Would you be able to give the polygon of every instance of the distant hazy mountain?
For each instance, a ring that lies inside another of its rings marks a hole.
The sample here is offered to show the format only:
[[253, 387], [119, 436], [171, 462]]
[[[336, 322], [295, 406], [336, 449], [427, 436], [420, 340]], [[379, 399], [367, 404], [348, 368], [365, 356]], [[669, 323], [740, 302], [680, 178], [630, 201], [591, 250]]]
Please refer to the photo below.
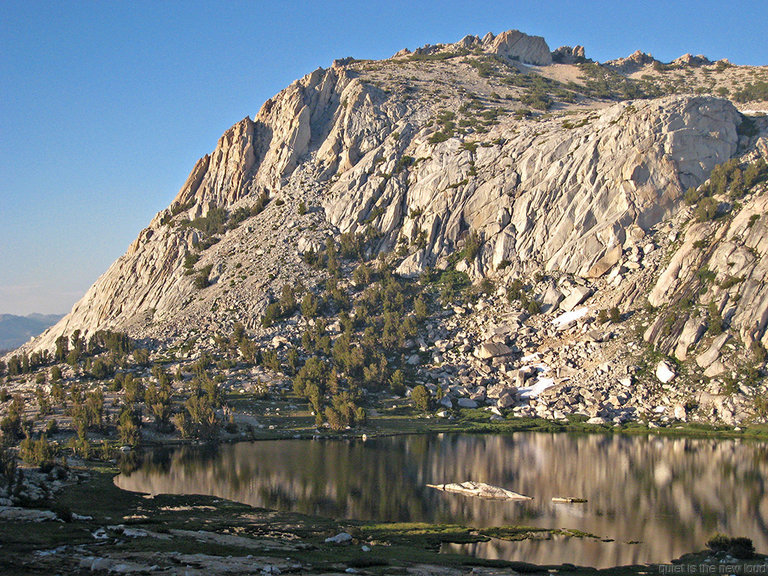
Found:
[[25, 316], [20, 316], [9, 314], [0, 314], [0, 350], [11, 350], [20, 346], [26, 342], [31, 338], [38, 335], [61, 319], [64, 315], [56, 314], [40, 314], [35, 313]]

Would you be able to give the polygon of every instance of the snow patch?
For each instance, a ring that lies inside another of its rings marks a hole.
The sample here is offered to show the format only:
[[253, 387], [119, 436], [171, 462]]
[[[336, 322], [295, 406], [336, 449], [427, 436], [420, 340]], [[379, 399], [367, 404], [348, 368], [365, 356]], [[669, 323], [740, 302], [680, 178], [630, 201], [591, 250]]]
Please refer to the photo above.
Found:
[[563, 329], [589, 314], [589, 307], [583, 307], [560, 315], [552, 320], [552, 324], [558, 329]]
[[523, 387], [518, 390], [520, 397], [525, 398], [533, 398], [538, 396], [541, 392], [555, 385], [555, 381], [551, 378], [540, 378], [530, 387]]

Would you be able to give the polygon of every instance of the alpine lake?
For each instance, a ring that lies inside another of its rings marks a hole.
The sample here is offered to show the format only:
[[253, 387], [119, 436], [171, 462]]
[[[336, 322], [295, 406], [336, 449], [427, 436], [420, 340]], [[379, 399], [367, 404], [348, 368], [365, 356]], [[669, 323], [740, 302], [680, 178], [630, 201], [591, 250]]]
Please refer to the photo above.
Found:
[[[517, 432], [509, 434], [434, 433], [347, 439], [299, 439], [267, 440], [203, 447], [164, 448], [145, 452], [133, 468], [115, 477], [115, 485], [124, 491], [158, 494], [212, 496], [260, 508], [331, 518], [388, 523], [456, 524], [480, 530], [491, 537], [468, 543], [442, 543], [441, 552], [465, 554], [479, 558], [518, 561], [539, 565], [570, 564], [600, 568], [666, 562], [704, 546], [715, 533], [750, 537], [758, 551], [768, 549], [768, 443], [743, 439], [672, 437], [642, 435]], [[491, 500], [437, 490], [426, 485], [478, 481], [529, 496], [530, 500]], [[586, 502], [553, 502], [553, 498], [575, 498]]]

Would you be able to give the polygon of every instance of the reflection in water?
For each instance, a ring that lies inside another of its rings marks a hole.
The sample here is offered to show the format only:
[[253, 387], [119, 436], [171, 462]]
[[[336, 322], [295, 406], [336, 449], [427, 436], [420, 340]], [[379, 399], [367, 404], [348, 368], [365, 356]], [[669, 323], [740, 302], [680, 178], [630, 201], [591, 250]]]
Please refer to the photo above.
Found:
[[[435, 435], [403, 436], [360, 441], [283, 440], [224, 445], [211, 452], [186, 448], [149, 454], [136, 471], [116, 477], [116, 485], [127, 490], [155, 493], [214, 495], [255, 506], [342, 518], [383, 521], [454, 522], [478, 527], [512, 525], [576, 529], [616, 540], [608, 543], [588, 539], [572, 538], [507, 543], [498, 541], [461, 549], [485, 557], [521, 560], [540, 564], [566, 562], [600, 567], [649, 562], [666, 562], [684, 553], [703, 548], [705, 541], [716, 532], [752, 538], [758, 550], [768, 548], [768, 497], [765, 484], [768, 473], [768, 445], [740, 441], [532, 433], [508, 435]], [[487, 501], [425, 488], [426, 483], [458, 482], [473, 480], [503, 487], [535, 498], [531, 502]], [[587, 497], [587, 504], [553, 504], [553, 496]]]

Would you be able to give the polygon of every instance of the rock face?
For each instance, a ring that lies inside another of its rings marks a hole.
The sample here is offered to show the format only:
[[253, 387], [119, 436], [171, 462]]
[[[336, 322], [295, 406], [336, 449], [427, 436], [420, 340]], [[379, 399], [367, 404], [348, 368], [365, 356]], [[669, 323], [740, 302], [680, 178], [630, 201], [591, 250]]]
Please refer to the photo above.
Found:
[[585, 59], [585, 50], [583, 46], [578, 45], [574, 47], [568, 46], [561, 46], [552, 52], [552, 61], [558, 63], [569, 64], [581, 61]]
[[[621, 282], [622, 264], [639, 269], [643, 248], [636, 243], [653, 227], [679, 211], [684, 190], [702, 183], [714, 167], [737, 153], [741, 115], [729, 101], [711, 97], [674, 96], [629, 102], [588, 100], [562, 104], [569, 116], [544, 115], [527, 118], [518, 102], [526, 92], [513, 82], [528, 64], [545, 67], [552, 63], [552, 54], [544, 39], [513, 30], [496, 35], [468, 36], [456, 44], [429, 46], [378, 63], [340, 59], [330, 69], [313, 71], [264, 103], [256, 117], [238, 122], [222, 136], [213, 152], [198, 161], [170, 207], [160, 213], [64, 318], [26, 348], [53, 348], [56, 337], [80, 330], [86, 336], [103, 329], [126, 330], [131, 336], [165, 342], [188, 338], [190, 331], [215, 332], [240, 321], [256, 332], [263, 309], [284, 283], [314, 282], [306, 257], [343, 233], [372, 236], [370, 252], [402, 252], [396, 273], [413, 279], [431, 266], [443, 268], [474, 234], [480, 247], [461, 266], [474, 281], [503, 269], [508, 279], [541, 271]], [[723, 266], [736, 255], [740, 273], [748, 274], [742, 301], [768, 302], [764, 287], [757, 280], [763, 268], [734, 242], [712, 258]], [[686, 263], [696, 255], [694, 229], [649, 296], [652, 303], [666, 301], [688, 274]], [[547, 310], [572, 310], [593, 293], [590, 287], [552, 287], [545, 297]], [[768, 312], [738, 304], [731, 321], [747, 337], [764, 336]], [[218, 231], [213, 239], [198, 223], [218, 210], [246, 213], [243, 222]], [[725, 235], [748, 235], [747, 245], [762, 254], [765, 250], [765, 219], [746, 232], [747, 213]], [[257, 216], [252, 209], [263, 198], [273, 199]], [[556, 53], [583, 58], [583, 50], [578, 47]], [[458, 110], [450, 128], [441, 113]], [[755, 203], [750, 214], [768, 209], [765, 200]], [[481, 60], [496, 70], [492, 75], [478, 68]], [[638, 286], [630, 295], [634, 300], [645, 295]], [[686, 339], [697, 333], [692, 324]]]
[[500, 56], [518, 60], [522, 62], [540, 66], [544, 66], [552, 63], [552, 56], [548, 46], [544, 38], [537, 36], [529, 36], [517, 30], [510, 30], [500, 34], [493, 39], [486, 50]]
[[648, 65], [654, 64], [657, 60], [650, 54], [637, 50], [628, 57], [606, 62], [607, 65], [624, 74], [630, 74], [636, 72]]
[[[416, 50], [415, 54], [421, 55], [434, 54], [447, 51], [470, 50], [495, 55], [508, 60], [538, 66], [545, 66], [553, 63], [552, 54], [544, 38], [539, 36], [530, 36], [517, 30], [509, 30], [496, 35], [488, 33], [481, 39], [477, 36], [468, 35], [457, 43], [448, 45], [427, 46]], [[410, 52], [399, 52], [395, 56], [409, 56]], [[580, 52], [583, 54], [583, 47]]]

